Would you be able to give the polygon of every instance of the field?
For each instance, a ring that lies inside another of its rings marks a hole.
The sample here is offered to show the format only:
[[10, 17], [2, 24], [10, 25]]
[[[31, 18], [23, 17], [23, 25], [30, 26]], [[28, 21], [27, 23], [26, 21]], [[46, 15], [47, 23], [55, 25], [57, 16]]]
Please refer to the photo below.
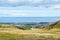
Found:
[[60, 29], [56, 29], [46, 30], [41, 29], [31, 28], [31, 30], [23, 30], [15, 28], [0, 28], [0, 40], [60, 40]]
[[31, 26], [27, 27], [20, 27], [16, 26], [6, 25], [1, 24], [0, 27], [0, 40], [60, 40], [60, 21], [57, 22], [53, 24], [42, 27], [34, 28], [29, 27]]

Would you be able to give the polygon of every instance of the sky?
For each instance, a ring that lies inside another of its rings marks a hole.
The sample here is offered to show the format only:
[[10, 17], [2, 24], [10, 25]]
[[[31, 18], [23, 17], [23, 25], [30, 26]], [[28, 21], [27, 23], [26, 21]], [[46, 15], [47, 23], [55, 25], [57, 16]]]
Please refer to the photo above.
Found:
[[0, 0], [0, 17], [55, 17], [60, 16], [60, 0]]

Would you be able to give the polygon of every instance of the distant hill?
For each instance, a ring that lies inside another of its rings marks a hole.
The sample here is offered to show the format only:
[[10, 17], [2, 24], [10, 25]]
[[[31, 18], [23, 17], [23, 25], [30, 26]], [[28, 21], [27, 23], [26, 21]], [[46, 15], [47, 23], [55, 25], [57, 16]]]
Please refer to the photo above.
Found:
[[[36, 28], [48, 29], [49, 30], [54, 28], [60, 28], [60, 21], [54, 22], [55, 23], [49, 24], [48, 22], [41, 22], [41, 23], [39, 23], [40, 25], [36, 26]], [[27, 30], [30, 30], [33, 27], [29, 25], [34, 25], [34, 23], [33, 24], [27, 24], [23, 26], [16, 26], [16, 25], [7, 25], [7, 24], [0, 24], [0, 28], [17, 28], [18, 29], [26, 30], [27, 29]], [[40, 26], [41, 24], [44, 24], [43, 26]], [[46, 25], [44, 26], [44, 25]], [[45, 23], [46, 23], [46, 24]], [[35, 25], [36, 25], [36, 24]]]
[[48, 30], [55, 28], [60, 28], [60, 21], [58, 21], [54, 23], [46, 26], [43, 26], [42, 29], [50, 29]]

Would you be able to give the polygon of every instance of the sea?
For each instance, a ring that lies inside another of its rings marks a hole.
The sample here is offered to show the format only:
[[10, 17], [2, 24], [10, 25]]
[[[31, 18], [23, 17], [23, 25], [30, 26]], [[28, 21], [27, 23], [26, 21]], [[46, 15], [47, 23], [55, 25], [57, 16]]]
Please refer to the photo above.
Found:
[[0, 17], [0, 23], [13, 22], [54, 22], [60, 20], [60, 17]]

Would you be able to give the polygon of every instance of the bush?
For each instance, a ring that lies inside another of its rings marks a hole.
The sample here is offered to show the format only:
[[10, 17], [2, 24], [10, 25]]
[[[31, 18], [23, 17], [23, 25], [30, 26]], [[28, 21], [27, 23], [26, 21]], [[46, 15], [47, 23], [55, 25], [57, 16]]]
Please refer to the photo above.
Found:
[[16, 28], [24, 30], [31, 30], [32, 27], [30, 26], [15, 26]]
[[41, 26], [37, 26], [34, 28], [41, 28]]
[[26, 30], [31, 30], [32, 26], [27, 25], [22, 27]]

